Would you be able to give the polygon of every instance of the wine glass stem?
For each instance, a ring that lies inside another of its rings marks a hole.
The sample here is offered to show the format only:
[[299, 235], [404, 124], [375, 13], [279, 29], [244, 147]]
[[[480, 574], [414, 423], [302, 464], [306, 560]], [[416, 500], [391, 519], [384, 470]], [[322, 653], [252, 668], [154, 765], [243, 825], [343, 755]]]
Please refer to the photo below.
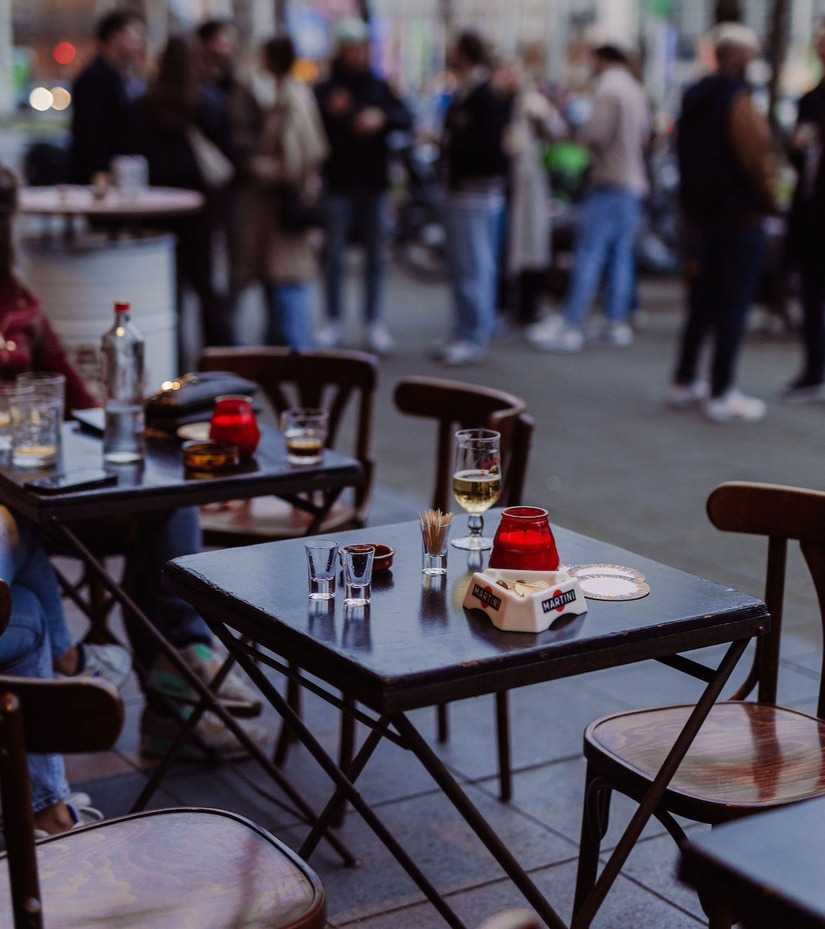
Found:
[[468, 517], [468, 524], [469, 536], [474, 538], [475, 537], [481, 538], [483, 534], [483, 516], [480, 514], [470, 514]]

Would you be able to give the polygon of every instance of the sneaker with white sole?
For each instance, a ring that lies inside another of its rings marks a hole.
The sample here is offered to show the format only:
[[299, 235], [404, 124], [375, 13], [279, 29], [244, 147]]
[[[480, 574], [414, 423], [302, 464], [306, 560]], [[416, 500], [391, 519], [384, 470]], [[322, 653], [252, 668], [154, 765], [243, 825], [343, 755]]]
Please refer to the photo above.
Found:
[[449, 344], [445, 347], [440, 359], [443, 364], [450, 366], [464, 366], [480, 364], [486, 360], [487, 353], [484, 348], [474, 343], [460, 340]]
[[[249, 752], [217, 716], [206, 711], [195, 726], [193, 739], [188, 740], [180, 749], [175, 758], [183, 760], [203, 760], [204, 756], [194, 737], [205, 747], [226, 760], [239, 760], [247, 757]], [[162, 758], [166, 755], [180, 731], [180, 722], [173, 716], [162, 716], [147, 706], [142, 713], [140, 727], [140, 752], [147, 757]], [[237, 723], [254, 744], [262, 750], [266, 747], [267, 730], [256, 722], [244, 720]], [[184, 715], [191, 711], [184, 710]]]
[[397, 346], [395, 340], [389, 331], [385, 323], [381, 321], [377, 321], [370, 324], [367, 331], [367, 344], [369, 349], [376, 354], [382, 356], [387, 356], [394, 353]]
[[695, 381], [689, 384], [682, 384], [674, 383], [670, 385], [665, 403], [670, 409], [685, 410], [697, 408], [707, 401], [709, 397], [709, 384], [705, 381]]
[[314, 339], [315, 346], [320, 349], [332, 349], [338, 347], [341, 343], [343, 333], [342, 324], [334, 321], [324, 324], [316, 333]]
[[[64, 802], [73, 820], [72, 829], [104, 820], [103, 812], [91, 806], [91, 799], [88, 794], [76, 792], [69, 795]], [[34, 829], [35, 840], [45, 838], [50, 834], [44, 830]]]
[[[262, 696], [243, 677], [234, 666], [220, 686], [218, 697], [223, 706], [232, 714], [239, 717], [254, 717], [260, 714], [262, 707]], [[150, 671], [146, 683], [146, 690], [186, 703], [197, 703], [198, 695], [185, 679], [181, 676], [165, 655], [159, 655]], [[204, 643], [196, 643], [179, 649], [180, 656], [205, 684], [210, 684], [226, 660], [226, 654]]]
[[611, 347], [623, 348], [631, 346], [634, 342], [635, 334], [633, 328], [628, 324], [624, 322], [611, 322], [607, 324], [606, 333], [606, 344]]
[[766, 410], [766, 406], [763, 400], [746, 396], [736, 389], [730, 389], [723, 397], [707, 399], [704, 407], [706, 416], [714, 422], [724, 423], [735, 422], [755, 422], [762, 419]]
[[127, 680], [131, 671], [132, 663], [130, 653], [121, 646], [113, 644], [100, 644], [81, 642], [76, 645], [78, 652], [78, 668], [73, 675], [64, 675], [56, 672], [56, 678], [99, 678], [107, 681], [119, 689], [123, 687]]
[[585, 342], [583, 328], [568, 325], [561, 316], [553, 314], [541, 322], [529, 327], [526, 334], [529, 342], [535, 348], [543, 351], [567, 353], [576, 353], [583, 349]]

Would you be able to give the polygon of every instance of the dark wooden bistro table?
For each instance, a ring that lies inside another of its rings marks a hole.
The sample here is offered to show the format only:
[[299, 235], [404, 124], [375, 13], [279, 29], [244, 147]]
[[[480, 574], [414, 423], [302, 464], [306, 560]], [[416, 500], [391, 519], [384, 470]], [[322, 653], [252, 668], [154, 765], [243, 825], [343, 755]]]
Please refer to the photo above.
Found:
[[[346, 797], [450, 925], [459, 929], [463, 924], [353, 785], [383, 737], [413, 753], [548, 926], [564, 928], [565, 924], [417, 730], [407, 713], [417, 708], [653, 658], [708, 682], [696, 707], [574, 925], [588, 925], [750, 638], [763, 632], [770, 624], [765, 605], [755, 598], [570, 531], [555, 531], [564, 562], [630, 564], [645, 574], [652, 592], [644, 599], [628, 602], [588, 601], [588, 613], [571, 621], [562, 618], [541, 635], [497, 631], [483, 614], [465, 611], [460, 605], [469, 579], [466, 554], [451, 549], [447, 574], [440, 590], [421, 575], [421, 539], [417, 521], [336, 535], [340, 544], [369, 541], [387, 543], [397, 551], [391, 571], [374, 577], [372, 603], [361, 611], [345, 612], [341, 590], [326, 615], [308, 600], [303, 541], [285, 541], [175, 559], [165, 567], [171, 590], [193, 604], [336, 785], [336, 790], [298, 852], [304, 859], [311, 854]], [[348, 770], [340, 769], [258, 666], [257, 660], [293, 679], [370, 727]], [[717, 667], [706, 668], [679, 653], [725, 643], [729, 646]]]
[[680, 868], [680, 877], [703, 893], [729, 906], [733, 918], [747, 929], [825, 929], [825, 799], [820, 798], [724, 824], [690, 842], [684, 850]]
[[[40, 526], [46, 537], [60, 549], [78, 558], [129, 616], [142, 627], [200, 697], [203, 705], [218, 715], [255, 758], [277, 781], [308, 820], [316, 818], [301, 797], [288, 783], [186, 663], [74, 530], [71, 524], [88, 519], [98, 520], [267, 495], [281, 498], [312, 514], [309, 532], [317, 529], [344, 488], [359, 486], [365, 478], [359, 461], [326, 449], [321, 465], [299, 468], [288, 465], [283, 437], [277, 430], [261, 423], [261, 442], [254, 456], [233, 471], [204, 479], [188, 478], [184, 472], [180, 443], [176, 438], [147, 440], [146, 460], [137, 465], [107, 465], [108, 469], [119, 473], [117, 485], [56, 495], [43, 495], [24, 487], [27, 481], [57, 472], [103, 466], [101, 438], [81, 431], [74, 423], [64, 423], [62, 431], [59, 465], [45, 470], [16, 469], [9, 464], [0, 466], [0, 502]], [[160, 781], [172, 756], [171, 751], [166, 763], [162, 762], [134, 805], [136, 810], [143, 807]], [[312, 500], [302, 496], [313, 491]], [[182, 733], [179, 743], [185, 742], [186, 734]]]

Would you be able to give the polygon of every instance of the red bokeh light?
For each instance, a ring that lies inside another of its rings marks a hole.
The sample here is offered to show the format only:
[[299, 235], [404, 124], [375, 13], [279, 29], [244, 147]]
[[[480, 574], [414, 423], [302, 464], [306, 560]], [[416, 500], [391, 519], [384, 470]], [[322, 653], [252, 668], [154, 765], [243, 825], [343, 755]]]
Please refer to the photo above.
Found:
[[55, 61], [61, 65], [66, 65], [70, 64], [75, 60], [77, 52], [74, 46], [66, 40], [57, 44], [53, 50], [53, 56]]

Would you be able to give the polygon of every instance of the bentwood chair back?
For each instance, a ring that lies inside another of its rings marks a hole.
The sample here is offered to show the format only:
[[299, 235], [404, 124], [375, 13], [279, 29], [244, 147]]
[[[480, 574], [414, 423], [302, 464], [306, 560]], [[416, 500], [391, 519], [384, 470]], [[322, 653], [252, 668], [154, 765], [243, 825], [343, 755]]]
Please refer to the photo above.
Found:
[[[230, 371], [258, 383], [276, 414], [295, 406], [325, 408], [329, 414], [329, 429], [326, 446], [349, 454], [361, 463], [366, 477], [364, 484], [353, 491], [352, 498], [338, 501], [321, 527], [323, 532], [362, 527], [365, 523], [371, 501], [375, 465], [372, 449], [372, 436], [378, 365], [376, 357], [362, 352], [343, 350], [316, 350], [298, 351], [276, 347], [214, 347], [205, 349], [198, 364], [201, 371]], [[308, 526], [308, 516], [271, 498], [256, 498], [234, 509], [203, 513], [201, 520], [206, 544], [233, 545], [280, 539], [304, 534]]]
[[92, 751], [110, 748], [117, 738], [123, 721], [123, 706], [116, 689], [101, 680], [59, 681], [0, 677], [0, 782], [7, 852], [0, 857], [0, 923], [20, 929], [39, 929], [44, 926], [116, 926], [120, 929], [159, 929], [171, 926], [208, 926], [214, 929], [235, 929], [242, 926], [270, 926], [282, 929], [324, 929], [326, 908], [324, 890], [312, 870], [269, 833], [234, 813], [200, 809], [167, 809], [132, 815], [83, 827], [35, 842], [27, 753]]
[[[395, 387], [394, 400], [397, 409], [404, 414], [436, 421], [435, 480], [432, 493], [432, 508], [446, 512], [453, 509], [452, 480], [454, 465], [454, 435], [456, 430], [467, 428], [489, 428], [500, 432], [503, 479], [499, 504], [509, 506], [521, 504], [526, 479], [534, 422], [525, 411], [526, 403], [521, 398], [505, 392], [477, 385], [440, 379], [412, 376], [400, 381]], [[497, 744], [499, 773], [499, 796], [504, 802], [512, 797], [512, 781], [509, 724], [509, 703], [507, 691], [499, 691], [496, 695]], [[445, 742], [448, 738], [448, 722], [446, 704], [437, 708], [438, 741]]]
[[411, 376], [400, 381], [394, 389], [394, 402], [397, 409], [403, 414], [436, 421], [436, 430], [434, 484], [431, 497], [433, 508], [448, 512], [453, 506], [452, 483], [454, 459], [454, 435], [457, 430], [469, 428], [490, 428], [501, 432], [503, 483], [499, 505], [509, 506], [521, 504], [534, 421], [525, 414], [526, 402], [515, 395], [483, 386], [441, 379]]
[[[825, 492], [758, 483], [733, 482], [720, 485], [711, 494], [706, 505], [711, 522], [720, 530], [766, 537], [767, 545], [765, 600], [771, 615], [771, 631], [758, 642], [754, 667], [744, 683], [730, 700], [715, 704], [675, 775], [656, 814], [680, 846], [687, 840], [674, 815], [711, 825], [825, 794], [825, 676], [820, 675], [817, 716], [777, 705], [776, 700], [788, 542], [798, 542], [816, 591], [820, 624], [825, 631]], [[619, 713], [595, 721], [585, 730], [584, 743], [587, 770], [575, 912], [579, 913], [596, 878], [600, 845], [607, 827], [611, 790], [639, 799], [649, 786], [693, 706], [682, 705]], [[710, 929], [728, 929], [733, 915], [715, 900], [709, 908]], [[757, 702], [743, 699], [757, 686]]]

